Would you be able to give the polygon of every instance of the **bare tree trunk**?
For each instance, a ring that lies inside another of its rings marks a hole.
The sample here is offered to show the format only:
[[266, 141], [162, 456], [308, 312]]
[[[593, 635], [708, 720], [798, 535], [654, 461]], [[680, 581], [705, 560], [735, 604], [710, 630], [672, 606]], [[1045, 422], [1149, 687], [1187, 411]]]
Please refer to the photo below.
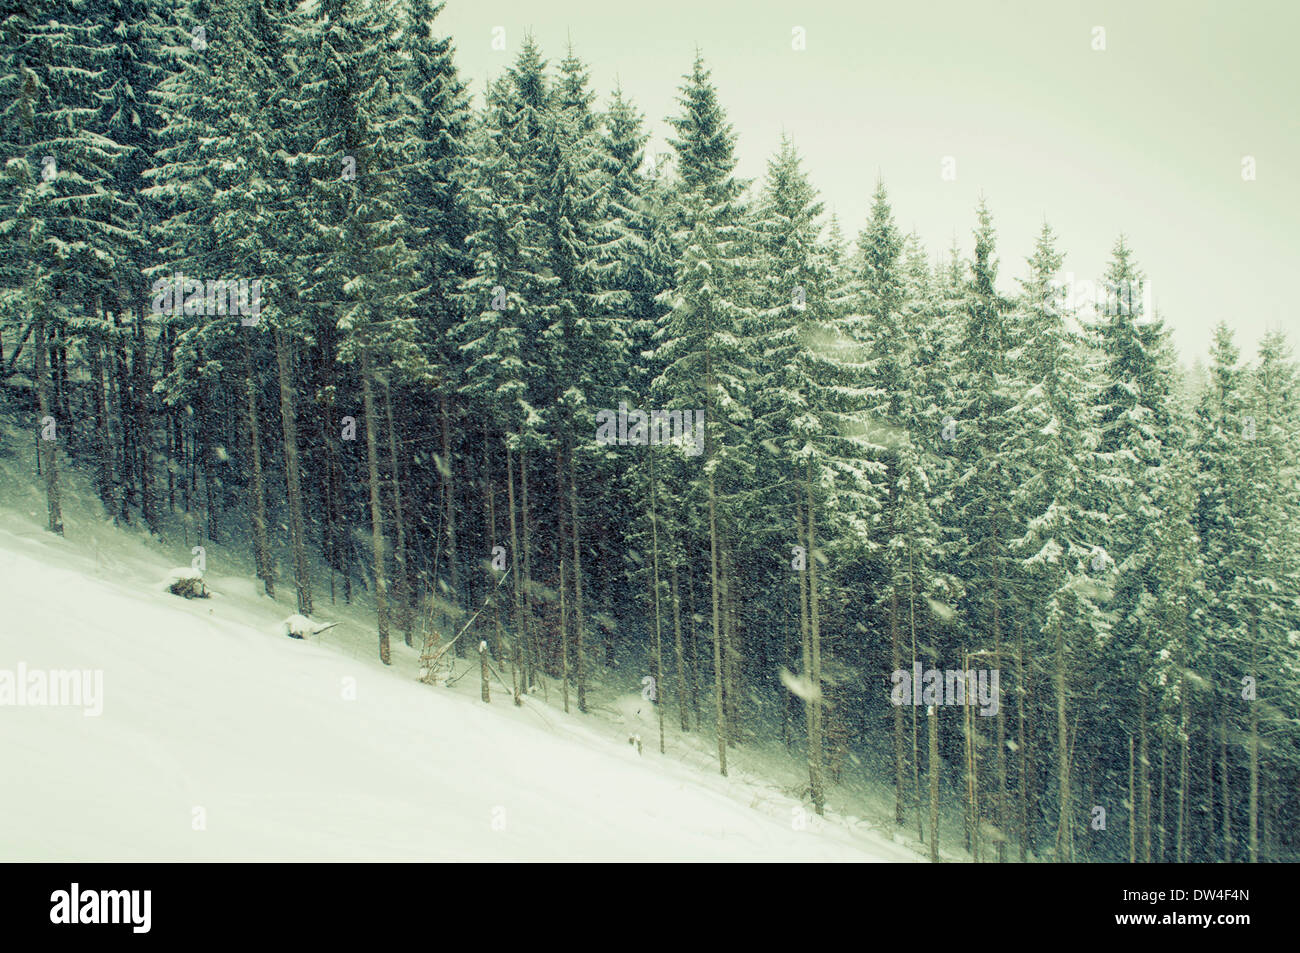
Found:
[[1136, 863], [1136, 839], [1137, 819], [1134, 771], [1134, 737], [1130, 734], [1128, 739], [1129, 755], [1128, 789], [1129, 799], [1129, 864]]
[[938, 733], [938, 705], [928, 706], [929, 763], [928, 767], [929, 783], [930, 858], [932, 863], [939, 863], [938, 838], [939, 789], [939, 775], [940, 767]]
[[1152, 810], [1147, 715], [1147, 693], [1144, 687], [1140, 694], [1139, 719], [1138, 776], [1141, 800], [1142, 842], [1142, 855], [1144, 863], [1151, 863], [1152, 836], [1151, 823]]
[[524, 628], [522, 648], [524, 652], [524, 667], [526, 686], [530, 688], [535, 684], [538, 658], [535, 629], [533, 622], [531, 562], [531, 539], [530, 535], [527, 452], [521, 449], [519, 461], [521, 492], [521, 511], [522, 561], [524, 584], [523, 595], [524, 617]]
[[109, 418], [105, 390], [105, 377], [103, 357], [103, 347], [99, 334], [94, 334], [88, 343], [91, 367], [91, 384], [93, 391], [94, 429], [94, 442], [97, 467], [96, 472], [96, 489], [105, 506], [111, 508], [113, 500], [113, 465], [110, 444]]
[[722, 636], [720, 621], [718, 547], [714, 476], [711, 469], [708, 478], [708, 500], [710, 547], [710, 569], [712, 596], [712, 615], [714, 654], [714, 682], [716, 729], [720, 771], [722, 775], [726, 775], [726, 751], [727, 743], [723, 693], [724, 687]]
[[1158, 808], [1158, 854], [1156, 858], [1158, 863], [1165, 863], [1167, 858], [1166, 849], [1167, 816], [1166, 809], [1167, 761], [1167, 745], [1162, 737], [1161, 742], [1160, 777]]
[[722, 588], [724, 618], [723, 641], [728, 679], [725, 699], [728, 716], [728, 744], [733, 746], [740, 740], [743, 722], [741, 709], [743, 697], [742, 682], [742, 646], [736, 602], [735, 567], [728, 541], [724, 540], [721, 550], [723, 583]]
[[515, 498], [513, 452], [507, 442], [507, 475], [512, 583], [512, 598], [514, 622], [514, 631], [511, 638], [511, 657], [513, 697], [515, 705], [521, 705], [522, 682], [524, 677], [522, 669], [522, 644], [525, 638], [525, 623], [523, 617], [524, 612], [521, 591], [521, 580]]
[[[332, 389], [327, 384], [318, 391], [317, 401], [319, 409], [318, 420], [319, 435], [324, 452], [326, 465], [322, 474], [318, 491], [324, 503], [323, 545], [330, 569], [330, 592], [331, 604], [336, 600], [334, 573], [344, 570], [342, 566], [343, 546], [340, 540], [344, 536], [342, 507], [339, 502], [337, 443], [339, 435], [335, 427], [331, 397]], [[321, 355], [321, 365], [326, 366], [325, 356]]]
[[[918, 728], [919, 698], [913, 698], [911, 708], [913, 791], [918, 828], [918, 841], [924, 844], [924, 831], [922, 817], [922, 795], [920, 785], [919, 747]], [[916, 623], [915, 604], [916, 586], [914, 556], [909, 541], [909, 598], [908, 602], [911, 649], [911, 658], [914, 664], [918, 656], [916, 634]]]
[[[997, 779], [998, 787], [995, 810], [998, 830], [997, 845], [997, 858], [999, 863], [1005, 862], [1007, 837], [1006, 808], [1007, 774], [1005, 709], [999, 702], [996, 716], [997, 750]], [[995, 628], [996, 638], [996, 665], [1000, 672], [1002, 664], [1002, 654], [999, 629]]]
[[441, 437], [443, 465], [440, 469], [440, 477], [443, 483], [443, 496], [446, 510], [445, 525], [451, 592], [450, 598], [460, 607], [463, 603], [458, 576], [458, 563], [455, 496], [453, 492], [452, 467], [450, 435], [450, 412], [448, 396], [444, 392], [440, 397]]
[[[494, 556], [497, 543], [496, 527], [495, 492], [493, 485], [488, 448], [489, 436], [485, 431], [483, 435], [484, 495], [490, 548]], [[495, 642], [492, 649], [499, 660], [503, 654], [503, 637], [499, 607], [495, 589], [491, 595], [493, 610], [493, 627]]]
[[385, 541], [380, 489], [378, 444], [376, 430], [377, 413], [374, 406], [373, 385], [369, 351], [364, 346], [361, 350], [361, 373], [366, 435], [372, 534], [372, 543], [375, 583], [375, 597], [380, 660], [386, 665], [391, 664], [385, 559]]
[[681, 610], [678, 583], [678, 569], [674, 558], [671, 577], [671, 596], [673, 609], [674, 641], [677, 676], [677, 690], [682, 732], [689, 732], [687, 702], [687, 692], [683, 641], [681, 619]]
[[402, 501], [400, 468], [398, 446], [392, 400], [392, 385], [389, 381], [384, 387], [385, 413], [388, 437], [391, 495], [392, 493], [395, 533], [395, 587], [396, 621], [404, 636], [405, 645], [412, 646], [411, 584], [408, 571], [408, 558], [405, 525]]
[[[1259, 816], [1259, 759], [1258, 704], [1253, 702], [1250, 706], [1249, 764], [1249, 832], [1248, 836], [1249, 862], [1253, 864], [1259, 862], [1258, 820]], [[1252, 637], [1251, 658], [1251, 671], [1253, 676], [1255, 670], [1255, 643]]]
[[[139, 314], [135, 322], [135, 341], [132, 361], [134, 406], [138, 443], [142, 514], [149, 531], [157, 535], [160, 531], [153, 478], [153, 467], [152, 430], [148, 405], [148, 396], [151, 391], [148, 366], [148, 347], [144, 326], [144, 314]], [[252, 383], [250, 367], [250, 388]]]
[[[1214, 838], [1216, 834], [1214, 827], [1214, 710], [1206, 706], [1205, 718], [1205, 852], [1213, 858], [1214, 853]], [[1206, 705], [1213, 705], [1213, 698]]]
[[579, 526], [574, 450], [571, 443], [568, 445], [569, 467], [569, 481], [571, 512], [571, 527], [573, 551], [575, 649], [575, 661], [579, 712], [587, 713], [584, 647], [584, 624]]
[[1072, 844], [1073, 834], [1071, 826], [1070, 757], [1068, 741], [1065, 638], [1059, 622], [1055, 624], [1056, 646], [1056, 666], [1055, 681], [1057, 708], [1057, 727], [1059, 810], [1056, 852], [1058, 861], [1069, 862], [1072, 858]]
[[[565, 713], [569, 713], [569, 689], [570, 675], [568, 609], [566, 588], [567, 564], [568, 559], [564, 545], [564, 532], [565, 516], [562, 500], [558, 508], [557, 542], [556, 547], [559, 552], [560, 572], [559, 597], [560, 603], [560, 650], [562, 665], [562, 688]], [[556, 455], [556, 487], [561, 489], [565, 486], [564, 458], [563, 449], [557, 446]]]
[[274, 333], [278, 370], [280, 401], [285, 457], [286, 485], [298, 612], [309, 617], [313, 610], [309, 565], [307, 559], [301, 485], [297, 429], [295, 391], [293, 379], [291, 342], [284, 331], [277, 329]]
[[[1003, 706], [999, 704], [996, 716], [997, 755], [995, 763], [997, 789], [993, 805], [995, 821], [998, 832], [996, 851], [998, 863], [1005, 862], [1005, 808], [1006, 786], [1005, 735], [1005, 718]], [[994, 562], [992, 631], [996, 663], [999, 670], [1001, 666], [1001, 594], [1002, 590], [1001, 563], [999, 556], [999, 523], [995, 520], [993, 524]], [[973, 729], [977, 721], [972, 707], [971, 723]]]
[[[564, 709], [567, 714], [569, 710], [569, 650], [567, 594], [567, 555], [564, 550], [564, 540], [562, 535], [558, 539], [558, 547], [560, 551], [560, 581], [559, 590], [560, 612], [560, 651], [562, 663], [562, 689]], [[560, 528], [561, 534], [563, 528], [562, 522]]]
[[[905, 763], [903, 737], [903, 710], [901, 705], [893, 705], [893, 741], [895, 793], [895, 823], [901, 825], [905, 823], [905, 811], [904, 804], [905, 792], [904, 777]], [[894, 671], [900, 671], [902, 667], [902, 653], [899, 639], [898, 620], [899, 611], [897, 589], [897, 577], [895, 572], [891, 585], [889, 615], [889, 625], [892, 665]]]
[[655, 630], [655, 650], [654, 701], [658, 709], [660, 751], [665, 754], [664, 703], [661, 697], [663, 674], [658, 537], [657, 528], [657, 505], [656, 501], [657, 489], [655, 474], [655, 448], [648, 445], [650, 480], [650, 518], [652, 533], [653, 595]]
[[1188, 710], [1187, 685], [1185, 674], [1180, 683], [1181, 710], [1179, 747], [1180, 751], [1179, 784], [1177, 807], [1177, 830], [1175, 860], [1179, 863], [1186, 863], [1185, 835], [1187, 823], [1188, 802], [1187, 791], [1189, 780], [1189, 747], [1191, 727]]
[[[204, 486], [204, 504], [206, 516], [206, 537], [211, 541], [217, 541], [219, 509], [217, 499], [216, 479], [213, 467], [212, 453], [205, 428], [200, 437], [199, 432], [195, 435], [200, 445], [198, 450]], [[210, 404], [204, 385], [200, 382], [197, 400], [195, 430], [205, 427], [206, 413]]]
[[[58, 429], [69, 427], [68, 421], [55, 421], [50, 412], [49, 385], [46, 372], [47, 350], [47, 329], [45, 316], [41, 315], [36, 319], [34, 360], [39, 414], [38, 457], [45, 480], [47, 501], [48, 530], [62, 536], [64, 532], [61, 511], [57, 464], [57, 441]], [[45, 427], [54, 424], [47, 439]]]
[[[972, 857], [974, 862], [979, 863], [981, 858], [979, 791], [977, 737], [974, 710], [967, 697], [967, 704], [963, 706], [963, 719], [967, 760], [968, 810]], [[962, 672], [970, 671], [969, 651], [963, 651]]]
[[1030, 845], [1028, 795], [1029, 788], [1028, 777], [1031, 761], [1027, 742], [1026, 719], [1026, 701], [1028, 694], [1026, 679], [1026, 667], [1024, 663], [1024, 646], [1023, 627], [1018, 627], [1017, 666], [1018, 708], [1018, 734], [1020, 754], [1020, 790], [1019, 794], [1020, 808], [1020, 828], [1019, 861], [1023, 863], [1027, 861]]
[[132, 410], [132, 399], [119, 312], [113, 311], [114, 335], [112, 339], [113, 383], [121, 434], [121, 451], [119, 471], [121, 478], [121, 492], [118, 518], [124, 523], [130, 523], [130, 509], [135, 493], [135, 484], [138, 467], [138, 454], [136, 450], [136, 427]]
[[822, 750], [822, 696], [819, 597], [817, 578], [816, 537], [815, 528], [815, 505], [812, 492], [812, 461], [808, 465], [807, 481], [805, 487], [807, 501], [808, 549], [809, 621], [810, 632], [813, 727], [813, 735], [810, 739], [810, 776], [814, 808], [819, 815], [824, 814], [824, 798], [821, 766]]
[[[167, 487], [169, 512], [175, 513], [176, 475], [183, 472], [183, 445], [178, 417], [174, 406], [166, 406], [163, 412], [164, 424], [167, 443]], [[160, 329], [159, 344], [163, 363], [160, 375], [161, 380], [168, 378], [173, 370], [174, 345], [172, 329], [165, 325]]]
[[1227, 727], [1227, 717], [1225, 706], [1219, 705], [1219, 726], [1221, 769], [1220, 773], [1221, 789], [1223, 856], [1225, 863], [1232, 863], [1231, 811], [1230, 782], [1228, 770]]
[[812, 670], [811, 628], [809, 621], [808, 569], [813, 558], [808, 542], [806, 517], [797, 498], [794, 504], [798, 542], [804, 553], [803, 569], [799, 570], [796, 577], [799, 586], [800, 620], [801, 674], [809, 691], [809, 696], [804, 698], [805, 729], [809, 748], [808, 756], [810, 767], [810, 797], [812, 787], [811, 776], [812, 746], [815, 733], [813, 724], [814, 704], [811, 694]]
[[254, 556], [257, 573], [263, 581], [265, 594], [274, 599], [274, 575], [268, 543], [264, 485], [262, 469], [256, 383], [250, 338], [244, 335], [244, 346], [247, 378], [245, 384], [246, 410], [246, 423], [251, 467], [249, 507], [253, 525], [254, 539]]
[[689, 601], [687, 655], [687, 670], [689, 678], [689, 690], [694, 723], [697, 730], [701, 730], [701, 716], [699, 698], [699, 684], [698, 675], [700, 664], [698, 647], [699, 643], [696, 626], [697, 608], [694, 567], [692, 561], [688, 560], [687, 570], [687, 593]]

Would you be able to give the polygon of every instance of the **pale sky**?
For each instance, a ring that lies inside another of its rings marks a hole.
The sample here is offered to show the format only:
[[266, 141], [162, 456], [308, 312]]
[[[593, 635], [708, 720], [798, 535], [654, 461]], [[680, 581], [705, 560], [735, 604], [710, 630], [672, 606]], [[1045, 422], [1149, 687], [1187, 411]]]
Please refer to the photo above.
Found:
[[[1131, 0], [1114, 2], [908, 0], [888, 4], [867, 0], [709, 0], [620, 3], [603, 0], [449, 0], [436, 26], [455, 40], [457, 65], [475, 93], [511, 62], [530, 29], [554, 67], [570, 42], [588, 65], [600, 107], [618, 81], [646, 117], [654, 150], [665, 151], [666, 117], [678, 113], [677, 92], [699, 46], [738, 138], [739, 175], [760, 179], [784, 132], [792, 137], [823, 200], [852, 239], [865, 222], [877, 173], [883, 177], [900, 227], [918, 231], [933, 257], [956, 239], [968, 255], [977, 199], [985, 194], [998, 232], [999, 284], [1010, 292], [1045, 217], [1057, 232], [1067, 271], [1080, 280], [1099, 278], [1118, 233], [1125, 232], [1184, 361], [1207, 354], [1210, 330], [1220, 318], [1232, 325], [1247, 356], [1265, 331], [1282, 327], [1296, 342], [1297, 309], [1288, 293], [1300, 248], [1300, 70], [1294, 45], [1300, 32], [1300, 1]], [[492, 50], [493, 27], [505, 27], [506, 52]], [[956, 160], [956, 181], [940, 177], [945, 155]], [[792, 49], [793, 28], [803, 27], [807, 49]], [[1256, 180], [1242, 180], [1245, 156], [1254, 158]], [[1094, 50], [1095, 27], [1103, 27], [1105, 50]]]

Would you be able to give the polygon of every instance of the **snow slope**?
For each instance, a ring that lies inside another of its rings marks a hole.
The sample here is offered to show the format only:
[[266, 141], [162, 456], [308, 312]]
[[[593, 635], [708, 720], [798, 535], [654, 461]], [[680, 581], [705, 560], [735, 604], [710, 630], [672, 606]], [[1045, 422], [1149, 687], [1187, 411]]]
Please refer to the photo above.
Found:
[[214, 598], [190, 601], [166, 593], [163, 583], [185, 549], [164, 556], [157, 544], [70, 505], [67, 540], [46, 533], [36, 488], [0, 480], [0, 670], [102, 669], [102, 714], [96, 717], [74, 707], [0, 705], [0, 860], [695, 860], [914, 861], [919, 855], [864, 825], [815, 819], [801, 802], [751, 777], [721, 778], [713, 765], [659, 756], [655, 730], [644, 731], [641, 755], [597, 716], [567, 715], [533, 696], [517, 709], [497, 684], [490, 705], [481, 702], [473, 671], [449, 690], [416, 681], [417, 653], [395, 638], [393, 667], [379, 665], [364, 612], [355, 608], [342, 626], [304, 641], [285, 638], [281, 622], [294, 610], [284, 593], [278, 602], [256, 596], [247, 575], [206, 574]]

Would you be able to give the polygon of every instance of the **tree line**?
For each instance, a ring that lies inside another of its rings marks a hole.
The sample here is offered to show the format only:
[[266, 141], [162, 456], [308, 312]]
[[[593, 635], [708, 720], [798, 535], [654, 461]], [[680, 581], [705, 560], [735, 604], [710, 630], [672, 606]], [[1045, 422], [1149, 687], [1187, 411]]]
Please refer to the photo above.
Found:
[[[510, 670], [513, 699], [558, 680], [565, 706], [587, 711], [589, 686], [620, 663], [655, 679], [662, 751], [669, 716], [686, 732], [713, 732], [721, 773], [734, 746], [775, 733], [805, 760], [814, 809], [864, 749], [894, 785], [894, 815], [939, 857], [939, 813], [959, 810], [972, 859], [1265, 861], [1294, 858], [1300, 731], [1300, 571], [1296, 369], [1285, 336], [1270, 332], [1244, 361], [1226, 321], [1215, 330], [1208, 368], [1181, 369], [1162, 317], [1143, 306], [1146, 278], [1124, 237], [1116, 241], [1097, 306], [1079, 307], [1063, 287], [1058, 239], [1045, 223], [1013, 293], [999, 285], [996, 233], [988, 206], [977, 207], [972, 255], [932, 254], [897, 224], [884, 183], [877, 182], [855, 243], [825, 211], [792, 142], [783, 139], [759, 184], [736, 176], [736, 139], [701, 55], [683, 78], [666, 154], [648, 155], [646, 120], [622, 89], [598, 107], [586, 66], [572, 49], [552, 67], [531, 37], [474, 102], [429, 0], [55, 1], [39, 22], [23, 3], [1, 3], [0, 380], [34, 431], [51, 532], [61, 532], [60, 469], [83, 468], [112, 517], [193, 543], [248, 539], [260, 588], [291, 587], [300, 613], [366, 591], [385, 664], [393, 631], [428, 657], [464, 627]], [[999, 672], [1005, 696], [991, 716], [938, 703], [898, 704], [890, 689], [915, 667]], [[703, 427], [700, 449], [672, 436], [672, 414]], [[619, 440], [597, 436], [618, 415]]]

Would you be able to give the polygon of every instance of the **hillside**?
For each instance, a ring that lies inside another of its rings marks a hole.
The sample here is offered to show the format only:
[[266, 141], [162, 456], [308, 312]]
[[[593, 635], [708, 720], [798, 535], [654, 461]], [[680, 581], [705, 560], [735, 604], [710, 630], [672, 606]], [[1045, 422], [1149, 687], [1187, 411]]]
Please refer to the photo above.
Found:
[[[39, 486], [17, 477], [9, 459], [0, 490], [0, 671], [92, 670], [103, 674], [98, 716], [74, 707], [11, 705], [0, 706], [0, 746], [5, 752], [7, 781], [0, 790], [0, 860], [725, 860], [906, 861], [920, 857], [852, 818], [812, 819], [809, 807], [743, 770], [721, 779], [702, 753], [695, 763], [675, 740], [676, 756], [660, 756], [646, 725], [644, 754], [618, 741], [629, 707], [609, 698], [591, 715], [566, 715], [538, 696], [516, 709], [498, 683], [490, 706], [478, 699], [477, 667], [449, 689], [417, 682], [417, 652], [397, 642], [391, 669], [372, 661], [374, 634], [363, 609], [317, 613], [345, 624], [304, 642], [287, 638], [279, 630], [293, 604], [255, 596], [252, 580], [210, 568], [231, 561], [209, 552], [211, 599], [186, 600], [165, 592], [164, 581], [183, 553], [110, 524], [71, 499], [65, 509], [66, 539], [42, 530]], [[804, 811], [811, 821], [797, 831], [796, 811]]]

